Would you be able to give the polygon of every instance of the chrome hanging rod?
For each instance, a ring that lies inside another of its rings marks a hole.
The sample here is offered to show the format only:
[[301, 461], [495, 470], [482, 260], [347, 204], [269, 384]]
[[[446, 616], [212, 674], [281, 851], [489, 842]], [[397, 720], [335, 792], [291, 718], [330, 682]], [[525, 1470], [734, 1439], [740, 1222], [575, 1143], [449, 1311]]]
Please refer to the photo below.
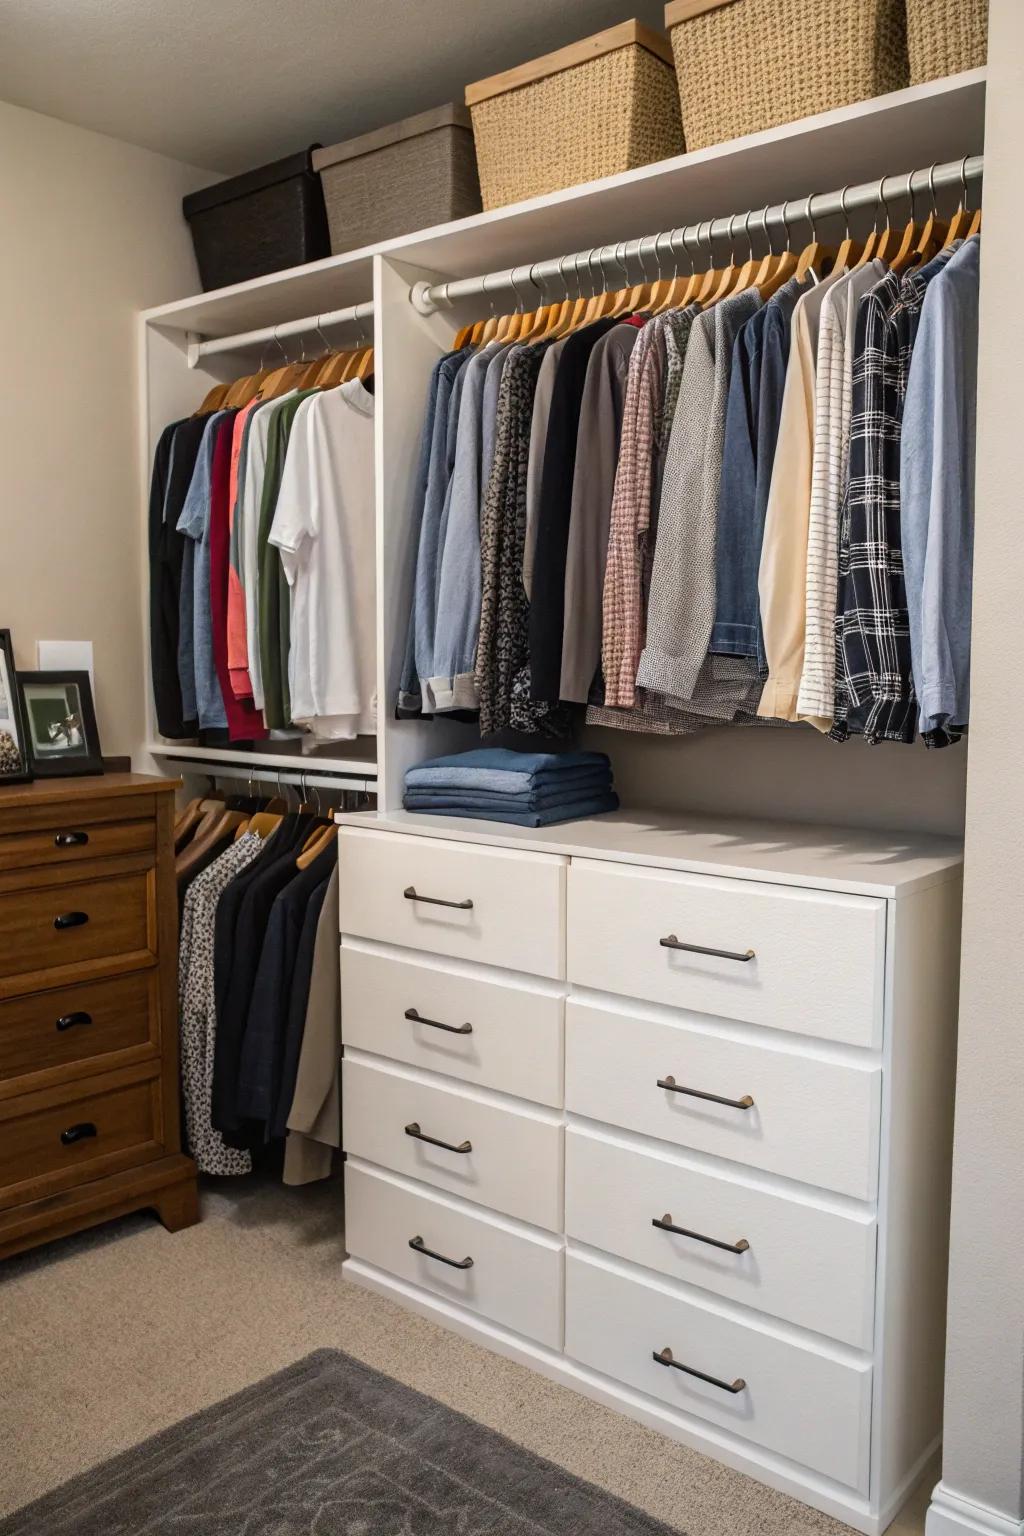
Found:
[[205, 357], [277, 343], [284, 358], [283, 340], [289, 337], [318, 333], [326, 344], [324, 328], [337, 329], [355, 325], [362, 326], [362, 339], [372, 343], [373, 301], [368, 302], [236, 335], [203, 340], [190, 336], [188, 350], [188, 366], [193, 369]]
[[813, 228], [819, 221], [865, 208], [887, 208], [900, 197], [912, 200], [923, 192], [930, 195], [957, 186], [966, 197], [968, 184], [979, 181], [983, 174], [983, 156], [977, 155], [836, 190], [699, 223], [613, 245], [607, 245], [493, 273], [436, 284], [416, 283], [410, 297], [417, 311], [427, 316], [466, 300], [511, 291], [522, 305], [524, 290], [535, 289], [534, 303], [545, 302], [553, 285], [560, 297], [570, 295], [570, 273], [574, 291], [588, 274], [607, 282], [610, 270], [616, 273], [617, 286], [625, 286], [630, 262], [650, 281], [644, 262], [653, 255], [659, 267], [666, 248], [675, 262], [693, 246], [709, 248], [715, 239], [741, 236], [744, 242], [757, 233], [773, 243], [772, 225], [784, 232], [801, 220]]

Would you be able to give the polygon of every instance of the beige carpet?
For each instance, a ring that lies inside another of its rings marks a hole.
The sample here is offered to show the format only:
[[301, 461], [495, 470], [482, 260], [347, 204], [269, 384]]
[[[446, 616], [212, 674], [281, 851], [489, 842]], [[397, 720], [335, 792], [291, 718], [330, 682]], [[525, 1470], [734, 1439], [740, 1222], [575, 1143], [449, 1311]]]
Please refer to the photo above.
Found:
[[[0, 1515], [9, 1512], [81, 1471], [319, 1348], [336, 1346], [453, 1407], [693, 1536], [846, 1536], [848, 1528], [341, 1279], [341, 1205], [338, 1185], [292, 1190], [250, 1180], [219, 1183], [204, 1191], [202, 1224], [172, 1237], [142, 1213], [8, 1261], [0, 1271]], [[892, 1536], [919, 1536], [928, 1484], [891, 1530]]]

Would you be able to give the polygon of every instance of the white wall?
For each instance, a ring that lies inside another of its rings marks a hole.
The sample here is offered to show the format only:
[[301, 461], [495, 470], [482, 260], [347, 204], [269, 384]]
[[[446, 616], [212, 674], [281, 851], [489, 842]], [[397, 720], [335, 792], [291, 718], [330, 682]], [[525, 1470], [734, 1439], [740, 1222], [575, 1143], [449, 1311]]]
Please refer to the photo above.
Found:
[[1019, 280], [1022, 221], [1020, 156], [1024, 138], [1024, 9], [1019, 0], [991, 0], [983, 239], [970, 767], [967, 782], [966, 859], [954, 1158], [943, 1469], [928, 1520], [928, 1536], [960, 1536], [969, 1531], [1005, 1536], [1024, 1531], [1024, 944], [1024, 769], [1014, 728], [1024, 693], [1013, 638], [1019, 635], [1024, 589], [1020, 439], [1024, 410], [1024, 307], [1007, 300]]
[[210, 173], [5, 103], [0, 103], [0, 478], [0, 626], [12, 629], [18, 667], [35, 668], [37, 639], [91, 639], [94, 643], [98, 720], [104, 753], [129, 753], [143, 737], [138, 583], [141, 566], [135, 313], [138, 309], [187, 295], [199, 288], [189, 234], [180, 209], [183, 194], [216, 179]]

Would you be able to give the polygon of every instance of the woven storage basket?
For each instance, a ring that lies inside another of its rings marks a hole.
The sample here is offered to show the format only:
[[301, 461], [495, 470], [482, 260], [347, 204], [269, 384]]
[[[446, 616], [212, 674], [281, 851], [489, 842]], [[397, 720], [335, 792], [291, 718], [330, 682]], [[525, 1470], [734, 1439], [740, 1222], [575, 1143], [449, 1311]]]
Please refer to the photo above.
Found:
[[190, 194], [183, 199], [183, 212], [190, 225], [203, 290], [214, 289], [326, 257], [330, 254], [328, 227], [320, 181], [312, 168], [312, 149], [304, 151]]
[[906, 0], [908, 47], [911, 85], [984, 66], [987, 58], [987, 32], [988, 0]]
[[471, 110], [484, 208], [490, 209], [616, 173], [682, 152], [683, 142], [678, 97], [667, 39], [632, 20], [530, 63], [466, 88], [466, 100]]
[[909, 84], [905, 0], [669, 0], [664, 17], [672, 40], [687, 147], [693, 151], [902, 88]]
[[322, 180], [330, 227], [331, 245], [334, 254], [386, 240], [481, 211], [481, 201], [470, 115], [462, 104], [450, 104], [314, 153], [313, 163]]

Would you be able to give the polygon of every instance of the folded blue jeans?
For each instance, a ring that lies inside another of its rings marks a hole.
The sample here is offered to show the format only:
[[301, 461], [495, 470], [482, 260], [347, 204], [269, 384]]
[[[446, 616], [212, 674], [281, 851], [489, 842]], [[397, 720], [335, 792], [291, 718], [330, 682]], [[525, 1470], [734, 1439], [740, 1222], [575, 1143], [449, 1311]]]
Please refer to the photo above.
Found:
[[485, 807], [474, 809], [470, 807], [456, 809], [442, 806], [431, 808], [420, 804], [414, 808], [417, 814], [460, 817], [495, 821], [502, 823], [537, 828], [614, 811], [620, 807], [618, 797], [613, 790], [605, 795], [536, 810], [518, 810], [500, 811]]

